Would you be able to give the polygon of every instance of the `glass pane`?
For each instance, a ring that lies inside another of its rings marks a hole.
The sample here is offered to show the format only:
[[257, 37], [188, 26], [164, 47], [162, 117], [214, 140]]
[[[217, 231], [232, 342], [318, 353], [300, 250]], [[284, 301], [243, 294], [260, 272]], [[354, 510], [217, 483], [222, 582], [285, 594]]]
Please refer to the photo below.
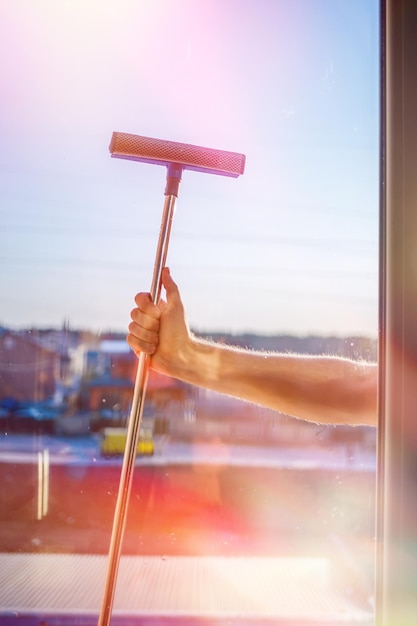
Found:
[[[0, 408], [0, 616], [59, 623], [96, 623], [101, 604], [110, 539], [137, 361], [125, 341], [134, 294], [150, 287], [164, 196], [165, 167], [110, 158], [108, 146], [113, 130], [246, 154], [245, 174], [236, 179], [186, 170], [183, 175], [167, 261], [178, 283], [192, 330], [205, 338], [258, 350], [337, 355], [375, 361], [377, 330], [379, 150], [379, 7], [377, 0], [169, 1], [101, 3], [21, 2], [2, 7], [0, 50], [9, 63], [2, 70], [1, 258]], [[279, 623], [373, 623], [375, 428], [314, 424], [150, 372], [114, 607], [119, 622], [133, 616], [258, 623], [263, 618]]]

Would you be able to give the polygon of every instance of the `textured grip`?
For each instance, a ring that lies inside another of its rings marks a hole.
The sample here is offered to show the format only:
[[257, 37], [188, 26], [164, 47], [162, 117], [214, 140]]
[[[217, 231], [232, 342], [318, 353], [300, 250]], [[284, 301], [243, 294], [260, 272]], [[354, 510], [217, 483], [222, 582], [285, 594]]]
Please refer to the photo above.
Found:
[[161, 165], [168, 165], [172, 163], [179, 164], [185, 169], [222, 175], [236, 177], [244, 173], [245, 163], [245, 155], [227, 151], [223, 151], [186, 144], [134, 135], [114, 131], [109, 148], [112, 157], [120, 158]]

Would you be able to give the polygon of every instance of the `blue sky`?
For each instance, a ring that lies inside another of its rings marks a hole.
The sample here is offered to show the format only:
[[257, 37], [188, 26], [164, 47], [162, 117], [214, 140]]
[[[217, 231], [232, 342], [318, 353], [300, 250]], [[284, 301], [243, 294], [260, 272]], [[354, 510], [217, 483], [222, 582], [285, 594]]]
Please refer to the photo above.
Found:
[[149, 289], [163, 202], [165, 168], [111, 159], [107, 150], [113, 130], [246, 153], [246, 173], [237, 180], [191, 172], [184, 172], [167, 261], [181, 289], [191, 325], [198, 330], [220, 330], [230, 332], [352, 334], [377, 335], [378, 231], [378, 40], [378, 2], [374, 0], [148, 0], [17, 0], [0, 5], [1, 100], [0, 235], [0, 324], [13, 327], [60, 325], [67, 319], [74, 328], [125, 330], [135, 292]]

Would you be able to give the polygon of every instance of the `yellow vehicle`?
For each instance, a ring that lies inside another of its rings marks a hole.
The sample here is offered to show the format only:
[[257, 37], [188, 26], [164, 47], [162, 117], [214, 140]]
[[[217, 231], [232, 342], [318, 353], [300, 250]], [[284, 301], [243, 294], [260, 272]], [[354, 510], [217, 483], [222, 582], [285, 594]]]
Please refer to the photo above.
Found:
[[[125, 449], [127, 437], [127, 428], [114, 428], [108, 427], [103, 430], [103, 434], [100, 446], [101, 454], [105, 456], [122, 455]], [[137, 449], [137, 454], [142, 455], [154, 455], [154, 442], [151, 429], [141, 429]]]

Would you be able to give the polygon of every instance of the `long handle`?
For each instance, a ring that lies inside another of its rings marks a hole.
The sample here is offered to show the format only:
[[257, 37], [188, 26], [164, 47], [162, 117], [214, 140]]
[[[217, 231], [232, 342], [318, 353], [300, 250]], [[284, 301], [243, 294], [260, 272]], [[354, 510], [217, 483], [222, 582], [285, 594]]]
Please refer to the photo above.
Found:
[[[126, 521], [128, 504], [130, 495], [144, 403], [149, 371], [149, 360], [148, 355], [141, 353], [139, 357], [131, 410], [129, 419], [126, 444], [113, 523], [110, 545], [107, 575], [98, 626], [109, 626], [112, 610], [123, 537]], [[151, 296], [154, 303], [159, 301], [161, 290], [161, 274], [166, 262], [172, 223], [175, 208], [176, 196], [171, 194], [165, 196], [163, 213], [152, 279]]]

